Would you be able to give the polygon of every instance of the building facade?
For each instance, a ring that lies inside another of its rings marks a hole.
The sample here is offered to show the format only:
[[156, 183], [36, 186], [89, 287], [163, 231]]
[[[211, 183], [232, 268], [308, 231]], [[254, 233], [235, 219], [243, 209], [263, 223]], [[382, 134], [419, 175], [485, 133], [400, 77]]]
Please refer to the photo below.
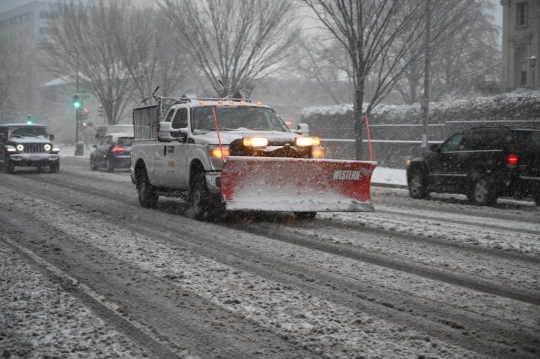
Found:
[[0, 44], [14, 44], [26, 46], [34, 49], [40, 39], [40, 35], [44, 30], [43, 24], [50, 18], [50, 3], [39, 1], [34, 1], [7, 11], [0, 13]]
[[502, 43], [503, 47], [502, 60], [502, 91], [512, 91], [520, 88], [533, 89], [538, 89], [540, 84], [538, 67], [539, 67], [538, 59], [540, 56], [540, 0], [500, 0], [503, 7], [503, 38]]

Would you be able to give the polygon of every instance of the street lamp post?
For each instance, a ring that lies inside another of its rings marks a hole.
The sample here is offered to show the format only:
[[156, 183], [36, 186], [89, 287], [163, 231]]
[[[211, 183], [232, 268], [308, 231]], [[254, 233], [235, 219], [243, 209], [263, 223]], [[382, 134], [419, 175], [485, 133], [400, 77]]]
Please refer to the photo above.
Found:
[[425, 5], [426, 21], [425, 44], [425, 63], [424, 86], [424, 93], [421, 100], [421, 108], [423, 111], [422, 142], [422, 146], [424, 151], [428, 151], [428, 138], [429, 104], [429, 98], [430, 66], [430, 38], [431, 4], [431, 0], [426, 0]]
[[535, 56], [531, 56], [529, 59], [530, 64], [531, 68], [532, 82], [532, 89], [535, 90], [535, 67], [537, 59]]

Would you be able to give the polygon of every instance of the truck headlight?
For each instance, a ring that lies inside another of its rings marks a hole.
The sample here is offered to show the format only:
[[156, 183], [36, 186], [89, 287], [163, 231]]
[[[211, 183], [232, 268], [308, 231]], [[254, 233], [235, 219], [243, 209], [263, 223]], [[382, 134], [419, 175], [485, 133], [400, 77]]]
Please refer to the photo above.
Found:
[[211, 163], [212, 167], [216, 169], [221, 169], [223, 166], [223, 159], [224, 159], [229, 156], [229, 150], [228, 146], [210, 145], [208, 147], [208, 153]]
[[320, 144], [320, 139], [317, 137], [297, 137], [295, 140], [295, 146], [300, 147], [315, 146], [319, 146]]
[[268, 139], [263, 137], [254, 137], [250, 138], [243, 138], [243, 145], [246, 147], [264, 147], [268, 145]]
[[16, 147], [17, 151], [22, 152], [24, 150], [24, 146], [22, 144], [18, 144]]
[[46, 151], [50, 151], [51, 150], [51, 146], [49, 144], [45, 144], [44, 146], [44, 150]]

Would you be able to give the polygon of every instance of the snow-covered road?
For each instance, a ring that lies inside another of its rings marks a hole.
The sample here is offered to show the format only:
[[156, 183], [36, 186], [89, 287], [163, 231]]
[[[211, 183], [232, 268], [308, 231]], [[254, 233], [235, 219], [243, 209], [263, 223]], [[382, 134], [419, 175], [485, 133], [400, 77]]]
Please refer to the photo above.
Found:
[[461, 198], [444, 196], [428, 201], [411, 201], [403, 189], [373, 187], [374, 213], [351, 214], [333, 213], [318, 214], [314, 221], [300, 222], [286, 216], [266, 218], [240, 216], [232, 222], [202, 223], [193, 220], [188, 206], [180, 200], [161, 200], [157, 211], [139, 208], [135, 192], [127, 173], [91, 172], [88, 166], [80, 166], [64, 164], [59, 175], [28, 173], [12, 175], [0, 174], [0, 252], [2, 275], [0, 282], [0, 351], [8, 351], [12, 358], [96, 358], [107, 357], [132, 358], [152, 357], [292, 358], [307, 357], [340, 358], [532, 358], [540, 356], [540, 270], [540, 211], [532, 203], [507, 201], [490, 208], [470, 207]]

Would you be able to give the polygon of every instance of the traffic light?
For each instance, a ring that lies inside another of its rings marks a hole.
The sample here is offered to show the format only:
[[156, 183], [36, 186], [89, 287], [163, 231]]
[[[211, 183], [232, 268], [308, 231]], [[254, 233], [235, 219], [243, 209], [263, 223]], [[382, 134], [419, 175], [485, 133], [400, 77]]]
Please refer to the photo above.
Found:
[[80, 109], [82, 105], [82, 102], [79, 95], [77, 94], [76, 93], [73, 97], [73, 99], [72, 104], [75, 109]]
[[98, 107], [98, 115], [102, 117], [103, 117], [104, 113], [102, 104], [101, 106], [100, 104]]
[[87, 116], [89, 113], [89, 109], [87, 108], [83, 108], [82, 110], [82, 114], [85, 116]]
[[28, 114], [26, 122], [26, 124], [30, 125], [33, 124], [33, 119], [31, 115], [32, 114]]

